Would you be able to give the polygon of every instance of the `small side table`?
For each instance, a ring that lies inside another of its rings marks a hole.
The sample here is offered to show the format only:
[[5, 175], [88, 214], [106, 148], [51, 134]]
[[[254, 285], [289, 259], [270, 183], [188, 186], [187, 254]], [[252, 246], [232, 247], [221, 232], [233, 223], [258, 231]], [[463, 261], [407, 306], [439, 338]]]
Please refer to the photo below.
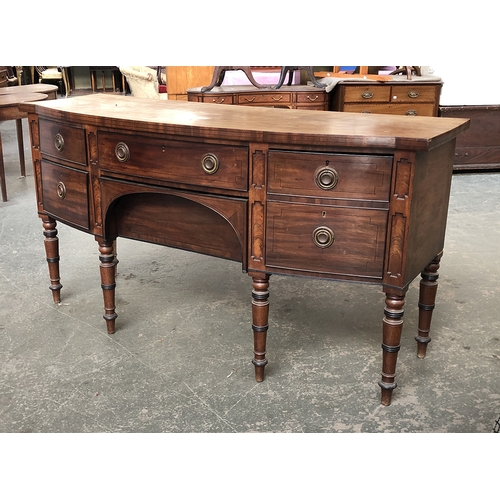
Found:
[[[20, 111], [18, 105], [25, 102], [32, 102], [46, 100], [48, 95], [42, 93], [28, 92], [19, 92], [10, 94], [0, 94], [0, 121], [16, 120], [18, 137], [18, 144], [20, 137], [22, 139], [22, 129], [21, 120], [27, 116], [26, 113]], [[4, 164], [3, 159], [3, 151], [0, 138], [0, 185], [2, 196], [2, 201], [7, 202], [7, 195]], [[24, 157], [24, 146], [20, 145], [21, 175], [26, 176]], [[14, 88], [23, 88], [21, 87], [11, 87]]]

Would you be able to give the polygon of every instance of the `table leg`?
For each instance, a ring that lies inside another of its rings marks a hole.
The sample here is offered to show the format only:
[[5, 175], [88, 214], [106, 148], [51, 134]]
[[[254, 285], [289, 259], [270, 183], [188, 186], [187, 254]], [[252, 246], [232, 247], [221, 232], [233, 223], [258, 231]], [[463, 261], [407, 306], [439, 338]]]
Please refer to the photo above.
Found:
[[24, 177], [26, 176], [25, 160], [24, 149], [23, 133], [22, 126], [22, 119], [17, 119], [16, 122], [18, 145], [20, 164], [21, 172], [21, 176]]
[[419, 297], [419, 301], [418, 305], [419, 309], [418, 334], [415, 338], [418, 344], [417, 356], [424, 359], [426, 355], [427, 344], [432, 340], [429, 335], [432, 315], [435, 305], [435, 301], [438, 284], [437, 281], [439, 276], [438, 272], [442, 255], [441, 253], [433, 259], [433, 261], [422, 271], [421, 276]]
[[252, 326], [254, 337], [254, 356], [253, 363], [255, 367], [255, 377], [258, 383], [264, 381], [264, 368], [267, 363], [266, 354], [266, 342], [268, 326], [269, 298], [269, 274], [255, 272], [249, 274], [252, 278], [253, 282], [252, 301]]
[[46, 256], [49, 270], [50, 284], [49, 288], [52, 292], [53, 299], [54, 303], [61, 303], [60, 292], [62, 286], [60, 282], [59, 269], [59, 263], [60, 259], [59, 254], [59, 242], [57, 234], [58, 234], [56, 221], [52, 218], [46, 215], [42, 216], [42, 220], [44, 231], [43, 233], [45, 238], [44, 241]]
[[3, 150], [2, 146], [1, 133], [0, 136], [0, 185], [2, 197], [2, 201], [5, 202], [7, 201], [7, 193], [6, 186], [5, 171], [3, 157]]
[[108, 242], [96, 237], [99, 247], [100, 257], [99, 255], [100, 263], [101, 287], [103, 291], [104, 307], [104, 313], [103, 317], [106, 321], [108, 335], [115, 333], [115, 321], [117, 317], [115, 310], [115, 291], [116, 285], [115, 280], [116, 262], [114, 252], [114, 242]]
[[382, 390], [381, 395], [381, 405], [388, 406], [391, 404], [392, 392], [397, 386], [395, 381], [397, 356], [400, 349], [400, 343], [403, 325], [403, 321], [405, 297], [405, 292], [399, 295], [392, 293], [386, 293], [383, 326], [383, 340], [382, 347], [383, 351], [382, 376], [381, 381], [378, 383]]

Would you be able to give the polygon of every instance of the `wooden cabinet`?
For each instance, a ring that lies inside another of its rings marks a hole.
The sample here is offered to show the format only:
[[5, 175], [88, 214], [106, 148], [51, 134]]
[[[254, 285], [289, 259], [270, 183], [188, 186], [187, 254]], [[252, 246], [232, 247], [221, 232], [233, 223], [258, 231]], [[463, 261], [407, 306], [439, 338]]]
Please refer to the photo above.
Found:
[[416, 116], [438, 116], [439, 100], [442, 82], [413, 82], [409, 80], [397, 82], [339, 82], [332, 91], [331, 104], [331, 110], [336, 111], [389, 114]]
[[215, 66], [166, 66], [167, 91], [169, 100], [188, 100], [187, 93], [187, 89], [194, 87], [208, 85], [212, 78]]
[[329, 104], [329, 94], [322, 88], [317, 88], [312, 86], [302, 85], [283, 86], [279, 89], [275, 89], [271, 87], [260, 89], [250, 85], [226, 85], [218, 87], [214, 87], [211, 91], [201, 92], [201, 87], [188, 89], [188, 101], [209, 103], [266, 107], [317, 110], [328, 110]]

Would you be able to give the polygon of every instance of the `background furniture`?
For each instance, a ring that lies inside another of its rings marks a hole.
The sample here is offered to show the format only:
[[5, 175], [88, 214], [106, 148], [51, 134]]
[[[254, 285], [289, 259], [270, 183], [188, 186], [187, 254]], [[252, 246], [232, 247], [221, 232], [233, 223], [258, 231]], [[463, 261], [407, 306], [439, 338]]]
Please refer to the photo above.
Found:
[[[16, 120], [18, 142], [20, 159], [21, 173], [23, 177], [26, 175], [25, 167], [24, 148], [22, 136], [22, 124], [21, 120], [27, 116], [26, 113], [21, 111], [17, 106], [22, 103], [38, 101], [48, 99], [46, 94], [30, 92], [26, 92], [10, 94], [0, 94], [0, 121]], [[7, 202], [7, 193], [5, 175], [3, 156], [3, 152], [1, 144], [1, 136], [0, 138], [0, 187], [3, 201]], [[9, 87], [0, 89], [1, 91], [7, 90]]]
[[439, 112], [441, 117], [457, 117], [470, 119], [470, 128], [458, 137], [455, 151], [454, 170], [459, 171], [500, 170], [500, 105], [468, 105], [466, 106], [441, 106]]
[[32, 145], [38, 214], [42, 218], [53, 301], [60, 302], [59, 254], [57, 220], [95, 236], [98, 246], [107, 333], [115, 333], [115, 292], [116, 260], [113, 246], [118, 236], [174, 247], [240, 262], [252, 279], [252, 323], [256, 381], [264, 381], [269, 304], [269, 278], [272, 273], [380, 284], [385, 294], [382, 353], [381, 403], [389, 406], [395, 385], [396, 363], [400, 346], [406, 290], [421, 271], [417, 355], [425, 358], [436, 291], [439, 265], [444, 243], [456, 135], [468, 127], [468, 120], [435, 118], [315, 112], [249, 107], [244, 111], [234, 106], [210, 106], [202, 103], [147, 100], [100, 94], [25, 106], [32, 133]]
[[439, 106], [439, 98], [442, 85], [442, 81], [418, 81], [414, 78], [411, 82], [405, 80], [381, 82], [363, 80], [357, 81], [340, 81], [331, 92], [331, 110], [336, 111], [370, 113], [399, 114], [415, 116], [438, 116]]
[[136, 97], [155, 99], [168, 99], [168, 93], [159, 93], [159, 84], [156, 70], [146, 66], [120, 66], [120, 70], [126, 79], [131, 91], [132, 95]]
[[220, 87], [215, 87], [209, 91], [203, 92], [200, 87], [187, 90], [188, 97], [188, 101], [211, 103], [268, 107], [298, 109], [320, 110], [327, 111], [329, 106], [329, 97], [327, 93], [324, 89], [305, 85], [300, 85], [284, 86], [277, 90], [272, 87], [264, 88], [257, 88], [251, 85], [241, 86], [224, 85]]
[[194, 87], [200, 87], [208, 84], [211, 80], [215, 66], [166, 66], [166, 80], [168, 99], [173, 100], [188, 100], [187, 89]]
[[[67, 72], [67, 68], [63, 67], [49, 66], [35, 66], [35, 69], [39, 77], [39, 83], [50, 83], [55, 84], [58, 86], [60, 94], [68, 96], [71, 89]], [[64, 88], [64, 94], [63, 91], [63, 86]]]
[[[116, 66], [89, 66], [89, 70], [91, 79], [91, 87], [93, 92], [98, 92], [97, 77], [97, 73], [101, 73], [101, 88], [102, 92], [106, 92], [106, 72], [111, 74], [112, 85], [111, 92], [118, 92], [122, 91], [125, 92], [125, 78], [120, 72], [119, 68]], [[121, 81], [121, 87], [117, 85], [117, 76]]]

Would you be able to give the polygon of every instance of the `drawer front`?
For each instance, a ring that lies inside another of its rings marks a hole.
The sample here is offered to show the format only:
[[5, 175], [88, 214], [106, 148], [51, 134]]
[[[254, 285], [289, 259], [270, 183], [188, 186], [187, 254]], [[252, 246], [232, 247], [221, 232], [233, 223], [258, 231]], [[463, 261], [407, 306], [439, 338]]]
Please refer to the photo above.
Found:
[[268, 192], [276, 194], [346, 199], [388, 201], [390, 189], [392, 162], [392, 156], [307, 153], [273, 151], [269, 153], [269, 161]]
[[232, 105], [233, 103], [233, 96], [231, 95], [203, 95], [200, 100], [201, 102], [208, 103], [224, 104], [228, 104]]
[[383, 269], [387, 216], [387, 211], [383, 210], [323, 206], [272, 202], [268, 202], [267, 211], [266, 262], [267, 267], [286, 268], [301, 271], [309, 271], [337, 275], [382, 278]]
[[368, 85], [364, 86], [345, 86], [344, 95], [344, 102], [390, 102], [391, 92], [391, 87], [382, 85]]
[[42, 155], [47, 155], [55, 158], [73, 163], [81, 167], [86, 168], [87, 164], [87, 152], [85, 134], [85, 128], [64, 125], [40, 118], [39, 126], [40, 134], [40, 147]]
[[41, 165], [42, 189], [42, 200], [44, 210], [57, 218], [86, 229], [89, 229], [88, 182], [88, 173], [77, 170], [42, 160]]
[[388, 114], [414, 116], [435, 116], [435, 108], [434, 104], [428, 103], [424, 104], [420, 103], [383, 104], [377, 104], [375, 103], [371, 105], [353, 104], [347, 104], [343, 107], [345, 112], [368, 113]]
[[282, 93], [274, 92], [270, 93], [260, 92], [262, 93], [236, 95], [236, 104], [243, 105], [243, 104], [274, 105], [287, 105], [291, 103], [291, 93]]
[[246, 192], [248, 185], [248, 148], [243, 147], [209, 144], [204, 144], [148, 138], [138, 138], [123, 134], [108, 133], [99, 132], [98, 137], [99, 163], [101, 169], [147, 179], [170, 181], [187, 185], [220, 188]]
[[327, 102], [327, 95], [325, 92], [321, 93], [313, 92], [298, 92], [296, 97], [297, 103], [304, 104], [321, 104]]
[[402, 85], [400, 86], [392, 86], [391, 102], [407, 102], [411, 103], [418, 102], [436, 102], [436, 93], [437, 87], [433, 86], [420, 86]]

